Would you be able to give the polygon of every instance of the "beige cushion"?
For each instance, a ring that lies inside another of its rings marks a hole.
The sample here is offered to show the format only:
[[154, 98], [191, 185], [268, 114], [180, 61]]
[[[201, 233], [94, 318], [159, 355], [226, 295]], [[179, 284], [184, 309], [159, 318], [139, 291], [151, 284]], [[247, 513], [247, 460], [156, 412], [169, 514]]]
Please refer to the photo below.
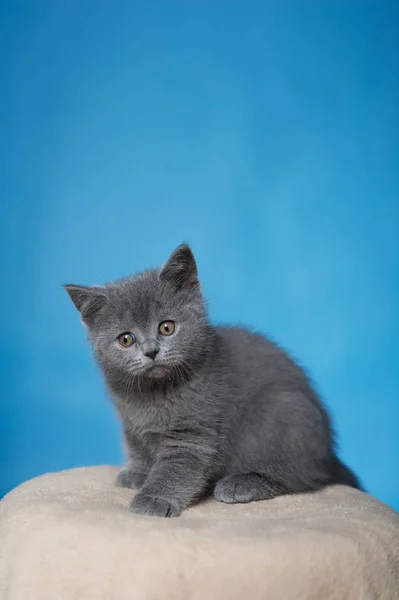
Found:
[[186, 511], [177, 520], [135, 516], [127, 511], [132, 492], [112, 485], [117, 468], [104, 466], [76, 469], [42, 476], [27, 482], [10, 493], [0, 504], [0, 600], [261, 600], [361, 600], [366, 599], [399, 600], [399, 518], [397, 513], [366, 494], [341, 486], [330, 488], [316, 494], [286, 497], [245, 505], [224, 505], [210, 500]]

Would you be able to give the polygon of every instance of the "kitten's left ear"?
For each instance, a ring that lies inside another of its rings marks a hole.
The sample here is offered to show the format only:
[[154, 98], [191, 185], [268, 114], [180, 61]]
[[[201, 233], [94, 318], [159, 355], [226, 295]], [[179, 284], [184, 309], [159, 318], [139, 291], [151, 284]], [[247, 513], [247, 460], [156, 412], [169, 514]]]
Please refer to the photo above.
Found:
[[69, 295], [75, 306], [81, 315], [81, 319], [84, 324], [87, 324], [90, 320], [100, 309], [104, 307], [108, 300], [103, 288], [100, 286], [95, 286], [91, 287], [68, 284], [63, 286]]
[[160, 273], [160, 279], [169, 281], [179, 289], [193, 289], [199, 287], [198, 273], [195, 259], [190, 247], [186, 244], [182, 244], [175, 250], [163, 268]]

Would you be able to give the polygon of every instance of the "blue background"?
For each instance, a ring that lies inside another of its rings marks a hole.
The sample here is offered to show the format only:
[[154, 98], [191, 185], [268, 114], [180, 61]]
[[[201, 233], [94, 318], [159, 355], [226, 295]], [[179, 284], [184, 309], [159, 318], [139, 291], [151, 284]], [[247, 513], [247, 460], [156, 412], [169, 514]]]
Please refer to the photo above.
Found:
[[0, 297], [2, 329], [1, 363], [0, 490], [2, 494], [29, 477], [48, 471], [83, 465], [120, 462], [122, 456], [118, 424], [93, 361], [75, 309], [60, 285], [65, 282], [98, 283], [162, 263], [183, 239], [193, 244], [214, 321], [249, 323], [277, 339], [307, 366], [334, 415], [344, 459], [355, 468], [372, 494], [399, 509], [399, 380], [398, 183], [399, 43], [398, 13], [396, 2], [199, 2], [2, 1], [0, 11], [1, 101], [1, 218], [2, 290]]

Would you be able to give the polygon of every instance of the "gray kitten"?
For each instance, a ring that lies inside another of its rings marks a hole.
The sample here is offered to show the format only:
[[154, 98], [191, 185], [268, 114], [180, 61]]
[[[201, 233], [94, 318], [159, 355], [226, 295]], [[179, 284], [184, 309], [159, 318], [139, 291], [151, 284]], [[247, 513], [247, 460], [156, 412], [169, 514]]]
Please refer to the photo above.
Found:
[[151, 270], [101, 287], [65, 286], [88, 330], [90, 340], [122, 422], [128, 461], [117, 476], [117, 485], [139, 489], [131, 505], [132, 511], [141, 515], [178, 516], [187, 507], [211, 492], [218, 502], [243, 503], [274, 498], [279, 495], [314, 491], [330, 484], [343, 484], [360, 488], [357, 478], [336, 456], [332, 429], [328, 415], [305, 373], [284, 351], [264, 337], [239, 328], [213, 326], [209, 323], [193, 254], [187, 244], [177, 248], [163, 268]]

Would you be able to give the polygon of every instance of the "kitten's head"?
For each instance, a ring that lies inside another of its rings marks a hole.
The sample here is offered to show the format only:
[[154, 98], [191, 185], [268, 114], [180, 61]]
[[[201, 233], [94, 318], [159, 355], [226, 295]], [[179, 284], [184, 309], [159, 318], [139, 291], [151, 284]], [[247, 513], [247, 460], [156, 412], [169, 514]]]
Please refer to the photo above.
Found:
[[162, 269], [155, 269], [103, 286], [92, 286], [66, 285], [65, 288], [81, 315], [81, 319], [87, 328], [96, 357], [109, 381], [126, 383], [127, 388], [143, 380], [154, 383], [166, 380], [177, 380], [182, 376], [188, 377], [193, 373], [206, 352], [209, 341], [209, 328], [194, 256], [188, 245], [181, 245], [174, 252]]

